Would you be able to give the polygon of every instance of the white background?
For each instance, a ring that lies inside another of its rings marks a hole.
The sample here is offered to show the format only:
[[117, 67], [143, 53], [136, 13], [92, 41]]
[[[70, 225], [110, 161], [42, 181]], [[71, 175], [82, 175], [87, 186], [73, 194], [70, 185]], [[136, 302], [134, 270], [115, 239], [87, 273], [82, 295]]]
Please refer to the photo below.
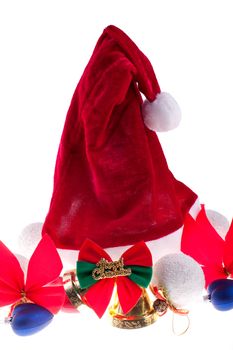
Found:
[[[10, 247], [15, 248], [17, 239], [23, 227], [29, 223], [43, 220], [47, 212], [51, 195], [55, 159], [66, 114], [73, 92], [101, 32], [109, 24], [115, 24], [125, 31], [149, 58], [153, 65], [162, 90], [170, 92], [178, 100], [183, 112], [183, 121], [178, 129], [159, 136], [170, 167], [176, 177], [191, 187], [207, 207], [221, 212], [230, 220], [233, 213], [231, 202], [233, 193], [232, 180], [233, 176], [232, 161], [232, 129], [233, 105], [232, 101], [233, 61], [232, 39], [233, 35], [233, 4], [231, 0], [207, 1], [172, 0], [116, 1], [73, 1], [69, 0], [25, 1], [0, 0], [0, 220], [0, 238]], [[17, 338], [8, 326], [0, 325], [0, 340], [9, 348], [23, 349], [61, 346], [65, 349], [83, 348], [88, 345], [99, 349], [136, 348], [169, 348], [178, 349], [205, 348], [218, 349], [221, 345], [226, 349], [233, 349], [233, 340], [231, 335], [233, 312], [219, 313], [209, 305], [197, 305], [190, 315], [191, 327], [187, 334], [181, 337], [174, 336], [171, 329], [171, 315], [166, 315], [151, 327], [136, 331], [125, 331], [111, 328], [107, 319], [98, 321], [94, 314], [86, 311], [78, 315], [59, 314], [49, 328], [31, 338]]]

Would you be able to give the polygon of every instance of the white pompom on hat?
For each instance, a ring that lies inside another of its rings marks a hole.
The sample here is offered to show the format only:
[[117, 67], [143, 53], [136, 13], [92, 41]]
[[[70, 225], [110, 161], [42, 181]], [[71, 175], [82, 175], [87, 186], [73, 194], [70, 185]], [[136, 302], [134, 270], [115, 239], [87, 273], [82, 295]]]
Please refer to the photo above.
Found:
[[166, 92], [161, 92], [157, 94], [156, 99], [152, 102], [145, 100], [142, 106], [142, 112], [144, 119], [145, 124], [150, 130], [158, 132], [163, 132], [171, 130], [177, 127], [181, 120], [181, 110], [178, 104], [174, 98], [170, 94]]

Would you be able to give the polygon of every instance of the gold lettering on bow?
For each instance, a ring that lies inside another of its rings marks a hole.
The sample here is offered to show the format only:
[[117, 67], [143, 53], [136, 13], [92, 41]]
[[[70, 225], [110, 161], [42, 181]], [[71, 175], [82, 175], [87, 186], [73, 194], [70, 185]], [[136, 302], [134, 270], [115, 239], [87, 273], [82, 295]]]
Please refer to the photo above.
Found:
[[106, 258], [101, 258], [99, 262], [96, 264], [96, 268], [92, 271], [92, 276], [94, 280], [99, 280], [107, 278], [111, 278], [119, 276], [128, 276], [132, 273], [130, 268], [125, 268], [123, 258], [121, 258], [117, 261], [110, 262], [105, 259]]

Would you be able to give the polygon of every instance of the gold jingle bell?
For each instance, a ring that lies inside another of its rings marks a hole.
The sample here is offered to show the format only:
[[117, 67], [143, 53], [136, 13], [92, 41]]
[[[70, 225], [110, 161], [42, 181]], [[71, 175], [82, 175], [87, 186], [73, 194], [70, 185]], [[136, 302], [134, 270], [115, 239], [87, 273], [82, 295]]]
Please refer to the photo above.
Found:
[[116, 296], [116, 300], [114, 304], [110, 309], [110, 314], [112, 317], [112, 324], [114, 327], [126, 329], [135, 329], [140, 328], [151, 325], [158, 319], [158, 315], [153, 308], [149, 297], [147, 291], [143, 288], [142, 294], [136, 305], [135, 305], [131, 311], [126, 314], [124, 314], [121, 308], [118, 298]]
[[66, 272], [63, 276], [63, 283], [65, 291], [70, 302], [76, 310], [77, 309], [82, 305], [85, 304], [85, 300], [84, 295], [86, 291], [86, 289], [82, 289], [80, 288], [76, 274], [76, 270], [71, 270]]

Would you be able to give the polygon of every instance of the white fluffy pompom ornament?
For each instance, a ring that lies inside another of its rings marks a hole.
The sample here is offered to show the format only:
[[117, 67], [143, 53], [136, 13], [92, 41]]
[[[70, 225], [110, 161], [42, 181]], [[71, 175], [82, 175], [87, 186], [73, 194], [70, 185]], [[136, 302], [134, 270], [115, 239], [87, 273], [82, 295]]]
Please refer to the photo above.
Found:
[[211, 224], [222, 238], [225, 239], [225, 237], [229, 229], [230, 225], [230, 224], [228, 220], [225, 216], [218, 212], [214, 210], [208, 209], [206, 212], [207, 217]]
[[179, 125], [181, 118], [181, 110], [178, 104], [175, 100], [170, 94], [165, 92], [162, 92], [157, 95], [156, 99], [152, 102], [145, 100], [142, 106], [142, 112], [144, 119], [145, 124], [150, 130], [159, 132], [163, 132], [171, 130], [175, 128]]
[[19, 252], [28, 258], [30, 258], [35, 249], [42, 237], [41, 235], [43, 224], [41, 223], [34, 223], [27, 225], [22, 231], [18, 239]]
[[151, 284], [153, 291], [153, 287], [157, 287], [158, 290], [162, 291], [171, 305], [178, 309], [188, 308], [193, 302], [201, 300], [201, 298], [204, 288], [205, 284], [205, 280], [203, 272], [199, 264], [192, 258], [182, 253], [176, 253], [174, 254], [169, 254], [163, 257], [157, 261], [155, 265], [154, 270], [153, 278]]
[[24, 256], [20, 254], [16, 253], [17, 254], [14, 254], [18, 261], [25, 275], [27, 274], [27, 270], [29, 261], [29, 259]]

